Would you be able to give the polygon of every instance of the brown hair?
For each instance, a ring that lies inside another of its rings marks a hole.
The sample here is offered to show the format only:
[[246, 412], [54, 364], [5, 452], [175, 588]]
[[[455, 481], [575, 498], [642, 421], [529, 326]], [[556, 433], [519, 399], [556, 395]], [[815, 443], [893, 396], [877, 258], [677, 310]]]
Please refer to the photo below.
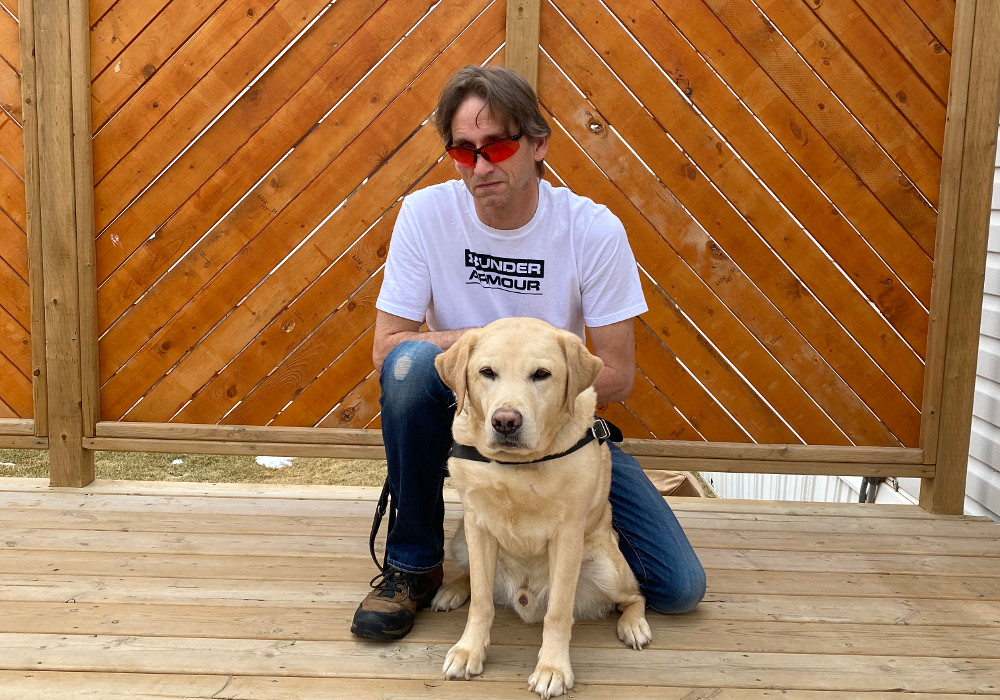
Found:
[[[528, 138], [537, 139], [549, 136], [552, 130], [538, 107], [536, 95], [527, 81], [516, 72], [504, 67], [468, 65], [454, 74], [442, 91], [435, 116], [435, 125], [447, 145], [452, 142], [452, 121], [459, 107], [470, 97], [476, 97], [485, 101], [485, 109], [495, 121], [506, 126], [512, 135], [520, 130]], [[544, 162], [536, 162], [536, 169], [540, 178], [544, 173]]]

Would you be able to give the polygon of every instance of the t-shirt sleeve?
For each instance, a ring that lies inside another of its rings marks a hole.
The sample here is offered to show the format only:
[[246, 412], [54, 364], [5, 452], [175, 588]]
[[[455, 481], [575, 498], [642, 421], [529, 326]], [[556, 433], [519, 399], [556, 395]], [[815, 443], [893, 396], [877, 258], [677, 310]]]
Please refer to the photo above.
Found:
[[419, 229], [412, 216], [412, 207], [408, 205], [408, 200], [404, 198], [391, 238], [384, 271], [384, 278], [376, 305], [377, 309], [400, 317], [419, 322], [423, 322], [431, 301], [431, 280]]
[[618, 218], [606, 208], [602, 208], [589, 228], [583, 253], [583, 263], [581, 271], [581, 290], [584, 320], [586, 327], [600, 327], [635, 317], [648, 310], [643, 293], [636, 262], [623, 225]]

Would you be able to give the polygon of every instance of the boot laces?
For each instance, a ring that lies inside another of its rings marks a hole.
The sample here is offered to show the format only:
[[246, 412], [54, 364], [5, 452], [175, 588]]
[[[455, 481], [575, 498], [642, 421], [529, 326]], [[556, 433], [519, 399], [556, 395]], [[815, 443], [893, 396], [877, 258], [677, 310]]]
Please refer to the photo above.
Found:
[[387, 569], [374, 577], [370, 582], [370, 586], [374, 589], [379, 590], [379, 597], [390, 598], [394, 598], [401, 590], [402, 585], [412, 588], [412, 574], [395, 569], [391, 567], [387, 567]]

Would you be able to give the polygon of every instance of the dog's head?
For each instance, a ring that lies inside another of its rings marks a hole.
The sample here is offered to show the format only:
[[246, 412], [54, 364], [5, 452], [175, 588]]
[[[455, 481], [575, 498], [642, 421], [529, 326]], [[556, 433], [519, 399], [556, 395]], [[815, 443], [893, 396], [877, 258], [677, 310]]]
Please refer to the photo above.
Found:
[[584, 428], [592, 423], [597, 394], [591, 389], [603, 365], [602, 361], [590, 353], [575, 334], [555, 328], [544, 321], [528, 318], [510, 318], [496, 321], [482, 328], [468, 331], [452, 346], [436, 358], [436, 367], [443, 380], [456, 394], [457, 407], [454, 431], [456, 440], [473, 445], [488, 457], [504, 453], [522, 456], [545, 451], [568, 429], [573, 432], [578, 424]]

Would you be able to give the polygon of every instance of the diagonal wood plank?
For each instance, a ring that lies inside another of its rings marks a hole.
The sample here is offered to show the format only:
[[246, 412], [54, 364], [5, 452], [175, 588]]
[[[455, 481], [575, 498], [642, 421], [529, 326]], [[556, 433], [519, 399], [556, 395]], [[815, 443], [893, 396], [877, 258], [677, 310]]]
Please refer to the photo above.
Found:
[[[116, 112], [170, 60], [172, 67], [188, 64], [185, 50], [175, 54], [182, 46], [186, 48], [194, 41], [192, 37], [205, 21], [219, 10], [224, 0], [195, 0], [191, 2], [179, 2], [175, 0], [125, 48], [113, 63], [93, 79], [91, 88], [92, 122], [95, 132], [100, 131], [112, 114]], [[261, 8], [239, 6], [242, 15], [252, 18]], [[162, 113], [168, 109], [164, 95], [161, 91], [156, 100]], [[207, 66], [213, 64], [205, 53], [200, 53], [199, 64]], [[213, 46], [222, 47], [226, 42], [218, 36], [214, 36]], [[225, 24], [237, 24], [240, 14], [236, 14]], [[120, 134], [121, 130], [115, 127], [115, 132]], [[205, 29], [211, 31], [209, 23]]]
[[372, 424], [380, 413], [380, 388], [377, 376], [373, 372], [357, 385], [343, 400], [338, 408], [330, 413], [319, 423], [319, 427], [340, 428], [374, 428]]
[[[102, 331], [108, 327], [159, 277], [173, 265], [274, 167], [335, 103], [340, 101], [393, 44], [396, 31], [420, 17], [412, 6], [393, 6], [372, 15], [367, 2], [357, 1], [338, 5], [338, 12], [325, 14], [301, 41], [296, 52], [276, 64], [260, 79], [256, 90], [241, 97], [236, 108], [223, 115], [206, 136], [198, 142], [97, 240], [98, 258], [107, 262], [98, 272], [102, 298], [99, 310]], [[147, 241], [151, 227], [163, 234]], [[122, 262], [122, 268], [109, 277]]]
[[[152, 391], [133, 418], [143, 420], [166, 402], [167, 415], [180, 406], [202, 382], [211, 380], [213, 385], [194, 398], [177, 419], [183, 422], [215, 421], [237, 401], [275, 365], [257, 362], [250, 376], [246, 376], [247, 364], [240, 361], [230, 364], [222, 374], [213, 377], [202, 357], [230, 356], [252, 346], [250, 339], [268, 323], [271, 329], [261, 352], [272, 361], [282, 360], [273, 354], [286, 345], [293, 347], [315, 328], [315, 324], [339, 306], [342, 295], [356, 288], [382, 264], [392, 221], [385, 222], [380, 228], [383, 238], [370, 243], [362, 237], [369, 223], [378, 219], [440, 156], [440, 143], [432, 127], [426, 126], [396, 152], [391, 163], [378, 169], [314, 235], [309, 245], [299, 249], [247, 299], [242, 310], [237, 308], [180, 366], [189, 368], [178, 374], [194, 386], [172, 389], [169, 377]], [[474, 46], [488, 46], [500, 40], [499, 24], [480, 22], [461, 39], [450, 60], [437, 61], [379, 121], [393, 121], [399, 116], [433, 109], [426, 96], [434, 91], [425, 87], [443, 79]], [[344, 165], [337, 165], [329, 170], [346, 191], [352, 186], [353, 161], [349, 158]], [[286, 310], [281, 309], [316, 278], [321, 278]], [[357, 238], [356, 249], [342, 257], [345, 249]], [[398, 134], [405, 135], [410, 127], [403, 126]], [[335, 299], [326, 296], [337, 290]], [[335, 260], [332, 269], [325, 270]]]
[[[941, 100], [947, 100], [950, 70], [950, 52], [945, 43], [934, 36], [918, 15], [911, 10], [907, 2], [881, 2], [877, 0], [857, 0], [860, 5], [917, 70]], [[938, 31], [943, 32], [947, 26], [947, 22], [938, 25]], [[942, 14], [947, 19], [948, 10], [943, 10]], [[951, 3], [951, 14], [955, 10]], [[948, 36], [947, 45], [951, 44]], [[953, 13], [950, 22], [953, 24]]]
[[252, 389], [240, 404], [225, 416], [223, 423], [239, 425], [265, 425], [288, 403], [304, 380], [313, 378], [327, 367], [330, 357], [337, 357], [366, 329], [375, 321], [374, 306], [382, 280], [381, 270], [350, 297], [349, 303], [338, 309], [319, 326], [310, 338], [279, 364], [275, 371]]
[[24, 179], [23, 133], [20, 125], [4, 112], [0, 111], [0, 160], [13, 170], [20, 179]]
[[[594, 9], [593, 5], [565, 0], [559, 4], [576, 27], [588, 26], [590, 44], [626, 81], [626, 85], [738, 210], [800, 279], [808, 280], [813, 292], [881, 366], [909, 367], [909, 375], [887, 371], [915, 400], [922, 390], [922, 362], [873, 309], [870, 303], [876, 300], [894, 322], [895, 329], [922, 356], [927, 334], [927, 314], [918, 302], [838, 214], [832, 214], [826, 201], [811, 202], [818, 191], [796, 176], [800, 172], [777, 152], [757, 161], [765, 166], [755, 172], [744, 166], [738, 154], [716, 141], [713, 127], [691, 112], [667, 79], [630, 80], [627, 67], [641, 64], [644, 60], [641, 48], [631, 43], [608, 13]], [[736, 131], [752, 130], [753, 118], [744, 118]], [[627, 115], [619, 109], [616, 123], [621, 126]], [[857, 295], [854, 284], [868, 294], [866, 299]], [[640, 138], [651, 141], [655, 138], [633, 131]]]
[[[747, 0], [704, 0], [706, 5], [788, 96], [853, 171], [877, 194], [907, 230], [915, 233], [926, 231], [921, 238], [933, 239], [934, 212], [929, 200], [936, 200], [937, 192], [925, 178], [917, 177], [916, 185], [923, 184], [923, 192], [919, 191], [893, 162], [889, 160], [877, 142], [830, 93], [817, 76], [807, 69], [792, 47], [783, 40], [777, 40], [776, 32], [769, 22], [765, 23], [759, 9]], [[921, 166], [923, 175], [929, 175], [927, 167]]]
[[[304, 234], [323, 220], [322, 203], [344, 200], [356, 184], [356, 180], [344, 180], [344, 172], [360, 178], [377, 167], [383, 153], [387, 153], [416, 126], [411, 120], [419, 120], [423, 110], [411, 113], [396, 103], [383, 107], [381, 99], [371, 102], [368, 91], [358, 89], [350, 95], [342, 120], [327, 120], [309, 136], [312, 147], [300, 147], [283, 163], [280, 177], [273, 176], [259, 186], [258, 195], [246, 207], [249, 211], [260, 210], [260, 201], [268, 202], [268, 209], [258, 218], [245, 218], [239, 206], [214, 236], [215, 245], [231, 246], [237, 230], [251, 240], [263, 226], [270, 233], [267, 245], [262, 245], [263, 237], [240, 254], [242, 266], [228, 265], [221, 276], [211, 280], [212, 289], [226, 290], [224, 297], [217, 294], [203, 295], [201, 305], [188, 304], [182, 313], [147, 343], [140, 362], [134, 358], [105, 385], [103, 394], [107, 409], [113, 413], [128, 407], [141, 389], [125, 380], [126, 376], [158, 376], [161, 372], [149, 370], [149, 364], [162, 366], [165, 361], [172, 360], [190, 344], [180, 339], [193, 332], [188, 319], [202, 319], [193, 328], [207, 330], [266, 273], [284, 256], [281, 252], [294, 249]], [[408, 50], [402, 50], [382, 64], [369, 80], [377, 95], [401, 89], [413, 78], [416, 68], [407, 60]], [[132, 323], [145, 325], [146, 319], [135, 312], [140, 303], [101, 340], [114, 353], [115, 345], [128, 337], [126, 330]], [[457, 32], [466, 26], [464, 17], [451, 14], [449, 23], [425, 23], [420, 26], [434, 32]], [[416, 33], [399, 48], [437, 52], [438, 42], [418, 42]], [[190, 285], [185, 268], [177, 268], [168, 278], [185, 286]], [[164, 354], [161, 339], [175, 330], [182, 334], [169, 344], [174, 350]], [[378, 75], [391, 74], [397, 82], [394, 88], [378, 82]], [[356, 130], [342, 127], [355, 124], [364, 134], [349, 144], [344, 143]], [[333, 163], [327, 164], [340, 147], [346, 149]], [[368, 105], [364, 111], [348, 105]], [[218, 314], [209, 324], [207, 314]], [[106, 358], [113, 367], [116, 358]]]
[[0, 215], [6, 215], [22, 230], [26, 230], [27, 219], [24, 181], [4, 162], [0, 162]]
[[[145, 138], [97, 182], [95, 189], [95, 215], [97, 230], [102, 230], [130, 204], [180, 153], [193, 140], [220, 114], [309, 22], [326, 5], [322, 0], [279, 0], [239, 41], [184, 100], [186, 109], [173, 109], [154, 127], [150, 137]], [[101, 139], [99, 134], [95, 146], [95, 167], [99, 161]]]
[[17, 417], [26, 418], [32, 416], [33, 401], [30, 374], [23, 373], [7, 356], [7, 349], [5, 344], [0, 344], [0, 398], [12, 413], [6, 417]]
[[29, 329], [21, 324], [0, 304], [0, 335], [4, 340], [0, 350], [17, 369], [20, 373], [27, 377], [32, 374], [31, 345]]
[[[814, 347], [821, 348], [825, 357], [851, 387], [905, 444], [916, 444], [919, 417], [916, 410], [882, 372], [834, 321], [819, 321], [828, 314], [792, 274], [784, 269], [771, 250], [761, 243], [749, 228], [714, 191], [695, 186], [696, 170], [684, 168], [686, 159], [666, 138], [659, 138], [655, 148], [647, 139], [641, 146], [644, 150], [638, 152], [666, 185], [705, 226], [715, 232], [721, 248], [736, 261], [801, 333], [813, 339]], [[626, 91], [619, 89], [613, 93], [594, 95], [600, 97], [606, 108], [618, 109], [630, 101]], [[578, 139], [594, 141], [590, 124], [595, 123], [595, 116], [574, 124]], [[689, 261], [697, 260], [699, 255], [692, 247], [693, 241], [684, 241], [689, 251], [681, 254]], [[586, 74], [588, 63], [578, 61], [572, 69], [562, 66], [572, 74], [574, 70]], [[629, 136], [629, 123], [625, 121], [616, 123]], [[642, 138], [632, 135], [632, 143], [639, 146]], [[614, 84], [605, 84], [605, 90], [615, 90]], [[653, 133], [654, 124], [647, 133]]]
[[91, 74], [92, 79], [101, 73], [168, 4], [171, 0], [144, 0], [140, 2], [130, 2], [120, 0], [98, 18], [90, 17], [97, 20], [92, 27], [90, 40]]
[[13, 270], [16, 274], [24, 280], [28, 280], [28, 247], [26, 233], [4, 212], [0, 212], [0, 252], [0, 256]]
[[[834, 5], [812, 3], [808, 0], [803, 0], [823, 22], [855, 60], [881, 88], [894, 105], [906, 116], [940, 156], [943, 147], [945, 112], [945, 102], [931, 90], [879, 28], [854, 2], [845, 2]], [[824, 37], [818, 40], [827, 45], [821, 47], [833, 53], [837, 51]], [[830, 59], [820, 59], [820, 65], [826, 66], [826, 61], [834, 62]]]
[[878, 221], [878, 227], [871, 225], [872, 230], [885, 230], [913, 238], [928, 256], [933, 255], [936, 218], [925, 205], [907, 208], [908, 196], [894, 176], [864, 179], [854, 171], [851, 161], [842, 159], [791, 96], [785, 94], [783, 86], [765, 71], [746, 48], [729, 31], [716, 15], [703, 3], [681, 3], [676, 0], [656, 0], [657, 5], [695, 46], [715, 46], [715, 50], [704, 50], [703, 56], [728, 84], [741, 86], [740, 97], [755, 112], [788, 152], [794, 155], [806, 171], [860, 229], [863, 222]]
[[[933, 136], [922, 135], [897, 107], [888, 94], [880, 90], [873, 80], [844, 48], [837, 37], [829, 32], [803, 4], [768, 0], [758, 5], [774, 26], [807, 62], [803, 68], [809, 76], [814, 71], [829, 91], [865, 128], [930, 202], [936, 206], [940, 181], [940, 155], [944, 129], [943, 101], [930, 94], [931, 104], [939, 104], [939, 121], [932, 130]], [[883, 59], [882, 63], [889, 63], [889, 59]]]
[[20, 74], [5, 61], [0, 61], [0, 109], [19, 123], [23, 123], [23, 118], [21, 98], [21, 81]]
[[[746, 377], [750, 378], [767, 399], [779, 405], [789, 400], [798, 406], [787, 413], [802, 433], [817, 441], [838, 444], [844, 439], [824, 426], [826, 419], [811, 406], [813, 399], [838, 418], [846, 433], [859, 443], [892, 444], [896, 442], [857, 397], [774, 308], [726, 257], [659, 182], [652, 186], [651, 198], [643, 187], [628, 186], [630, 207], [621, 191], [614, 187], [574, 144], [557, 130], [553, 135], [548, 160], [565, 176], [569, 185], [610, 206], [623, 221], [630, 234], [639, 265], [655, 279], [670, 281], [661, 285], [699, 328], [708, 330], [711, 339]], [[619, 180], [644, 171], [641, 166], [631, 165], [627, 152], [616, 149], [612, 158], [602, 159], [608, 137], [605, 132], [594, 138], [581, 128], [589, 148], [588, 153]], [[747, 312], [740, 321], [722, 300], [730, 295], [742, 299]], [[544, 62], [541, 78], [543, 104], [558, 88], [547, 83], [548, 64]], [[787, 380], [777, 358], [802, 385]], [[718, 440], [746, 440], [738, 429], [734, 438], [714, 437]], [[694, 242], [712, 255], [694, 254]], [[825, 377], [821, 382], [810, 383], [818, 371]], [[642, 369], [648, 373], [652, 368], [646, 363]], [[672, 356], [659, 354], [673, 363]], [[809, 388], [811, 399], [802, 387]]]
[[952, 50], [952, 41], [954, 32], [955, 10], [955, 0], [905, 0], [909, 7], [933, 33], [935, 37], [950, 54]]
[[[92, 87], [95, 180], [99, 182], [131, 151], [146, 137], [158, 138], [157, 126], [170, 119], [173, 109], [181, 110], [182, 118], [192, 118], [189, 105], [193, 99], [201, 108], [213, 98], [212, 88], [221, 93], [223, 89], [211, 84], [213, 69], [224, 73], [227, 66], [226, 57], [247, 33], [267, 18], [276, 0], [231, 0], [217, 12], [162, 66], [151, 63], [137, 64], [145, 48], [141, 43], [131, 47], [116, 64], [117, 70], [106, 71], [96, 78]], [[130, 99], [123, 99], [134, 89]], [[167, 124], [160, 129], [170, 129]]]
[[15, 71], [20, 73], [20, 55], [19, 24], [15, 15], [9, 14], [0, 9], [0, 61], [4, 61]]
[[313, 381], [294, 397], [288, 405], [282, 408], [270, 425], [294, 426], [315, 426], [339, 404], [345, 399], [344, 387], [353, 387], [372, 372], [372, 356], [374, 332], [374, 326], [370, 326], [356, 342], [347, 349]]
[[[737, 150], [755, 172], [773, 182], [772, 191], [802, 193], [803, 205], [796, 212], [797, 216], [823, 222], [812, 226], [821, 231], [828, 227], [837, 231], [845, 243], [860, 235], [927, 307], [930, 299], [931, 260], [866, 189], [859, 190], [855, 178], [850, 183], [835, 174], [846, 169], [818, 133], [810, 133], [811, 126], [788, 109], [776, 114], [775, 106], [785, 97], [774, 88], [744, 78], [747, 94], [738, 98], [678, 32], [677, 28], [654, 6], [646, 2], [619, 1], [611, 3], [610, 8], [684, 93]], [[759, 93], [766, 99], [757, 103], [757, 113], [751, 116], [744, 101]], [[768, 175], [790, 156], [795, 165], [781, 168], [777, 175]], [[727, 46], [725, 59], [734, 64], [739, 56]], [[864, 243], [850, 245], [852, 249], [863, 248]], [[885, 314], [887, 305], [876, 302]], [[827, 196], [834, 206], [823, 205]], [[819, 188], [819, 198], [810, 190]], [[796, 175], [799, 167], [803, 170], [802, 177]], [[842, 216], [847, 222], [836, 222]]]

